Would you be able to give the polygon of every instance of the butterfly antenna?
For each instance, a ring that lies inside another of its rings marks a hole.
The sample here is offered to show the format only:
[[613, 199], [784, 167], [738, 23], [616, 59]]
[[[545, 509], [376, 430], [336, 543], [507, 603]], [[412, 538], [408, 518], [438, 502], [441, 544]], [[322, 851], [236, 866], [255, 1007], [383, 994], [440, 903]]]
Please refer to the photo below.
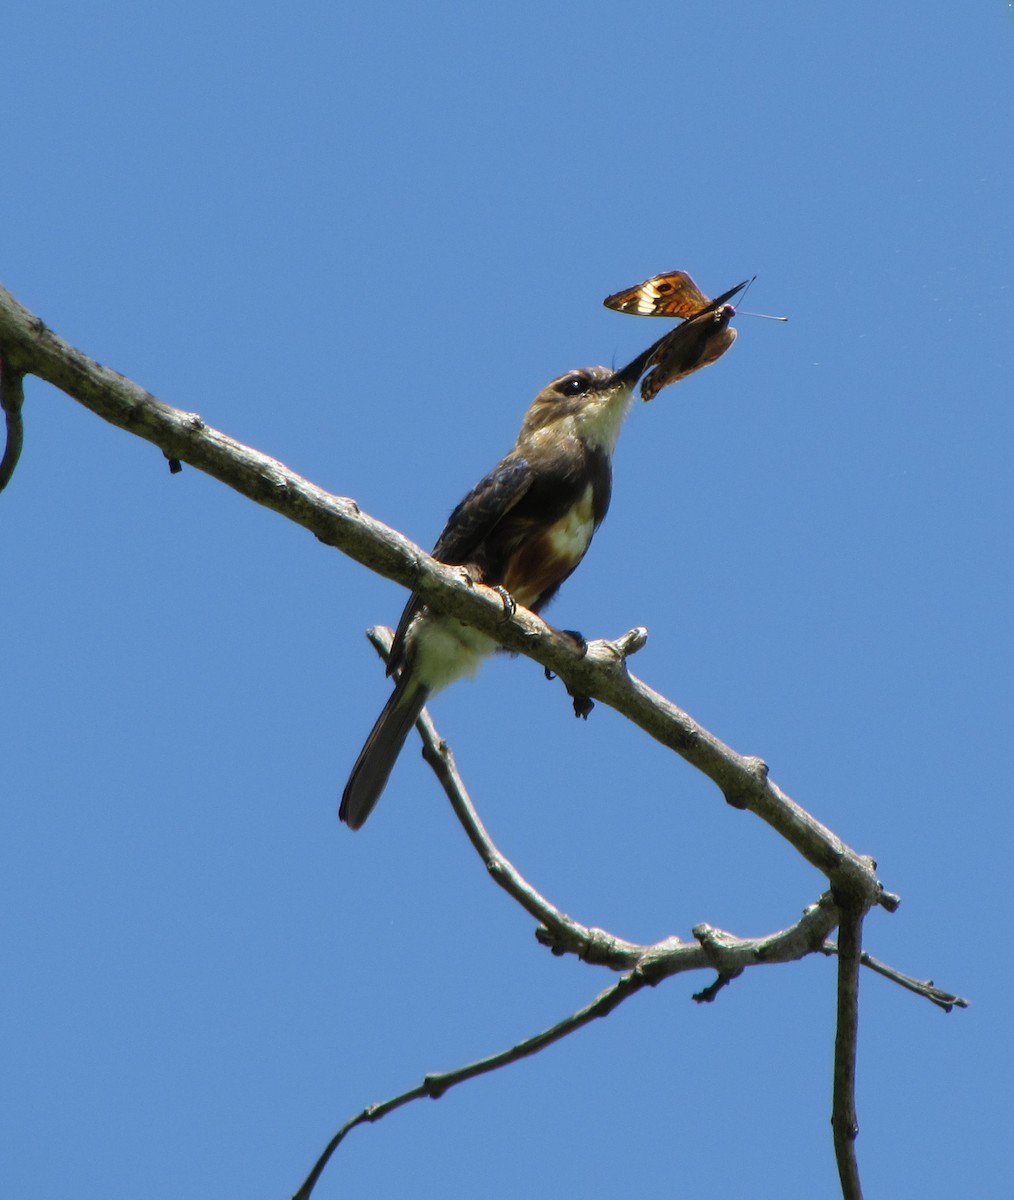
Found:
[[[737, 305], [737, 315], [747, 315], [755, 317], [785, 322], [789, 321], [787, 316], [778, 316], [754, 312], [748, 310], [744, 310]], [[744, 298], [753, 282], [757, 279], [756, 275], [749, 280], [741, 294], [740, 301]]]

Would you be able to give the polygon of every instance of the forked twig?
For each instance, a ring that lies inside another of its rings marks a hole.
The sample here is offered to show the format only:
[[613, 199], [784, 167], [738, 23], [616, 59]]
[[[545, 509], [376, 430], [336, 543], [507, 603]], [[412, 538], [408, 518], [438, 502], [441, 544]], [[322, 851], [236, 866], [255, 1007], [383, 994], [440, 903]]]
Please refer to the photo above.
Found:
[[[795, 926], [762, 939], [741, 939], [704, 923], [693, 928], [696, 944], [670, 937], [652, 946], [639, 945], [575, 922], [544, 898], [497, 849], [473, 805], [450, 750], [424, 708], [417, 722], [425, 758], [439, 779], [464, 830], [494, 880], [540, 923], [537, 940], [559, 954], [573, 952], [585, 961], [627, 972], [583, 1009], [509, 1049], [448, 1072], [427, 1075], [419, 1085], [384, 1102], [369, 1106], [343, 1125], [330, 1140], [293, 1200], [307, 1200], [328, 1162], [348, 1133], [359, 1125], [374, 1122], [410, 1102], [424, 1097], [439, 1098], [451, 1087], [525, 1058], [609, 1013], [631, 995], [670, 976], [689, 970], [710, 968], [716, 971], [715, 981], [692, 997], [699, 1003], [710, 1002], [748, 966], [787, 961], [819, 950], [829, 955], [838, 949], [825, 939], [827, 930], [843, 922], [843, 914], [829, 892], [808, 908]], [[849, 1155], [854, 1169], [854, 1085], [856, 1024], [855, 983], [858, 955], [849, 955], [848, 968], [839, 971], [839, 1035], [836, 1044], [833, 1122], [836, 1148], [842, 1143], [846, 1167], [842, 1175], [844, 1200], [861, 1200], [857, 1171], [853, 1181], [846, 1183]], [[392, 631], [380, 625], [368, 631], [368, 639], [385, 662], [390, 650]], [[640, 645], [644, 639], [627, 637], [620, 644]], [[866, 907], [861, 899], [855, 911], [864, 916]]]

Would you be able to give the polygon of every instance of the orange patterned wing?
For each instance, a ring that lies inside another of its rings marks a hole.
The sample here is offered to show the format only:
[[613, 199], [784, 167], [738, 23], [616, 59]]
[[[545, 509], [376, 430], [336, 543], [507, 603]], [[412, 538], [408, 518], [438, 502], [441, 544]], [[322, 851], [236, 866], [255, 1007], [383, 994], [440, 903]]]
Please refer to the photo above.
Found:
[[711, 303], [685, 271], [676, 271], [657, 275], [638, 285], [609, 296], [603, 302], [606, 307], [632, 315], [689, 318], [706, 309]]
[[710, 300], [701, 292], [687, 272], [675, 271], [653, 277], [641, 284], [609, 296], [603, 302], [606, 307], [633, 315], [671, 317], [688, 320], [707, 312], [716, 310], [745, 288], [752, 281], [744, 281], [730, 289], [714, 300]]

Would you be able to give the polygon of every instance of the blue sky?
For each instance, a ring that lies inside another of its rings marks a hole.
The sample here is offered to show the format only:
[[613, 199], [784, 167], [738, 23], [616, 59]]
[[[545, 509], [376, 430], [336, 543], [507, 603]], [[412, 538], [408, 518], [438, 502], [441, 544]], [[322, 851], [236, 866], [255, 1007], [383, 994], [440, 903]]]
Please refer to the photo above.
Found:
[[[11, 4], [4, 30], [1, 282], [82, 350], [430, 546], [455, 502], [510, 446], [527, 403], [549, 379], [574, 366], [627, 361], [665, 327], [605, 311], [601, 297], [658, 271], [683, 267], [712, 295], [757, 273], [746, 307], [791, 315], [787, 326], [738, 317], [739, 341], [721, 362], [633, 411], [617, 451], [613, 507], [587, 559], [548, 615], [593, 637], [650, 628], [633, 669], [739, 751], [765, 757], [778, 784], [863, 854], [904, 904], [866, 921], [867, 949], [900, 968], [972, 997], [971, 1009], [947, 1016], [878, 978], [864, 977], [859, 1068], [860, 1163], [869, 1196], [1002, 1195], [1011, 1180], [1011, 967], [1002, 944], [1009, 906], [1011, 655], [1012, 52], [1014, 17], [1007, 4], [704, 5], [700, 3], [231, 5], [213, 1], [161, 10], [135, 5]], [[160, 454], [39, 383], [28, 384], [25, 457], [0, 504], [4, 685], [0, 702], [3, 1154], [0, 1193], [49, 1197], [289, 1197], [334, 1129], [363, 1106], [546, 1027], [585, 1003], [612, 977], [538, 949], [526, 917], [489, 883], [414, 750], [405, 755], [371, 824], [354, 836], [334, 819], [345, 775], [388, 689], [363, 629], [398, 619], [403, 593], [190, 468], [171, 478]], [[816, 960], [749, 973], [705, 1009], [688, 999], [707, 977], [673, 980], [542, 1056], [354, 1133], [317, 1189], [328, 1197], [612, 1195], [631, 1186], [675, 1196], [774, 1196], [789, 1200], [837, 1194], [828, 1123], [835, 971]], [[824, 882], [758, 820], [727, 808], [711, 784], [600, 705], [585, 725], [532, 662], [501, 659], [435, 702], [434, 715], [497, 842], [534, 884], [575, 918], [639, 941], [688, 932], [701, 920], [750, 936], [789, 925]]]

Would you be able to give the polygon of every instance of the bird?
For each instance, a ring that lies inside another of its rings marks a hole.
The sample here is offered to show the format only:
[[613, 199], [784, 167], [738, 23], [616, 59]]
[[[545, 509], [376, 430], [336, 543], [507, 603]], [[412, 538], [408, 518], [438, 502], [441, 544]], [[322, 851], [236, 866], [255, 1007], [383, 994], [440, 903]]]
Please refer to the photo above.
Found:
[[[642, 398], [649, 399], [665, 386], [720, 357], [735, 335], [727, 327], [734, 310], [724, 302], [746, 285], [739, 285], [667, 333], [619, 371], [601, 366], [573, 370], [551, 381], [535, 398], [524, 417], [514, 448], [456, 505], [431, 553], [441, 563], [463, 567], [470, 580], [499, 590], [507, 606], [519, 604], [539, 614], [581, 562], [607, 512], [611, 498], [613, 453], [638, 380], [650, 369], [642, 387]], [[405, 741], [429, 698], [457, 679], [474, 674], [483, 660], [498, 648], [493, 639], [457, 619], [432, 611], [413, 593], [403, 611], [388, 658], [387, 673], [395, 679], [394, 690], [377, 719], [351, 771], [339, 807], [339, 819], [355, 831], [363, 825], [378, 802]], [[577, 715], [587, 715], [588, 701], [574, 696]]]
[[[496, 588], [507, 599], [537, 613], [546, 606], [582, 560], [610, 505], [612, 479], [611, 460], [624, 419], [632, 404], [632, 390], [649, 362], [648, 350], [619, 371], [600, 366], [572, 370], [556, 378], [538, 393], [525, 415], [514, 448], [471, 489], [452, 512], [431, 553], [441, 563], [463, 567], [472, 581]], [[497, 648], [493, 639], [460, 621], [431, 610], [414, 594], [406, 605], [395, 634], [386, 669], [396, 682], [352, 769], [341, 800], [339, 818], [352, 829], [361, 828], [381, 796], [401, 748], [429, 698], [459, 678], [474, 674], [483, 660]]]

